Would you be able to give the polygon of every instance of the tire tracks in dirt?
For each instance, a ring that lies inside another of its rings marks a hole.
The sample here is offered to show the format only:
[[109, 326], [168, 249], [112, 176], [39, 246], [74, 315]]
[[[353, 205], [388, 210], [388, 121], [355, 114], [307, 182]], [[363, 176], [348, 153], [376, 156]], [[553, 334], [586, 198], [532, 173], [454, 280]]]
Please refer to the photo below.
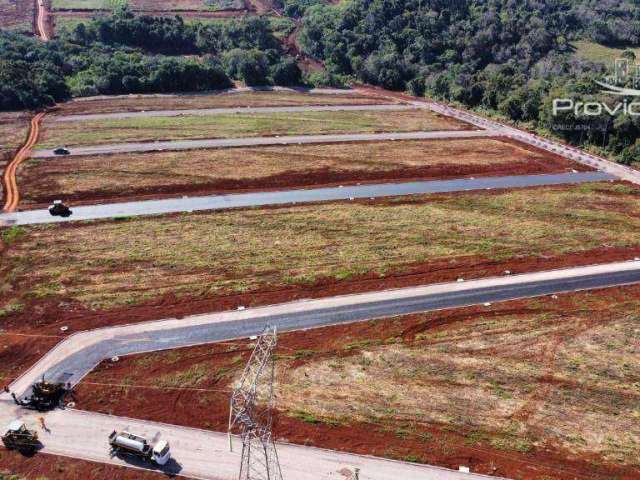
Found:
[[24, 144], [18, 151], [14, 157], [7, 165], [3, 175], [4, 197], [4, 206], [3, 208], [5, 212], [11, 212], [15, 211], [18, 205], [20, 198], [16, 175], [18, 166], [28, 158], [31, 151], [38, 139], [40, 131], [40, 123], [47, 112], [39, 112], [31, 120], [31, 125], [28, 136]]

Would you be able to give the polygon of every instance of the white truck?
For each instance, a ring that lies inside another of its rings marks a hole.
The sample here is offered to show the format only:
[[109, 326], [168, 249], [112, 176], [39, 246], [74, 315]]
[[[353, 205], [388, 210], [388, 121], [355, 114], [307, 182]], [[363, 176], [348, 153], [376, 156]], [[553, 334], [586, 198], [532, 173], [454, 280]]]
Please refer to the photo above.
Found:
[[120, 453], [134, 455], [148, 461], [152, 461], [161, 466], [166, 464], [170, 458], [170, 448], [168, 442], [163, 440], [158, 441], [152, 444], [148, 442], [145, 438], [125, 431], [113, 431], [109, 437], [109, 443], [111, 447], [112, 453], [116, 454]]

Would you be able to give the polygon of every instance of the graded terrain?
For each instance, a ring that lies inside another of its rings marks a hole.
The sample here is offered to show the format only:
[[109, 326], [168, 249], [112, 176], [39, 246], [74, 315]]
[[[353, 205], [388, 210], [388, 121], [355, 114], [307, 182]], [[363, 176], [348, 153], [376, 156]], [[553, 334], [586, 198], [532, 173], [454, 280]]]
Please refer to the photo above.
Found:
[[148, 153], [144, 154], [119, 154], [50, 159], [32, 159], [21, 168], [18, 181], [23, 191], [23, 206], [30, 204], [44, 205], [57, 198], [83, 203], [127, 200], [179, 194], [206, 194], [248, 190], [280, 189], [296, 187], [392, 181], [456, 178], [472, 176], [496, 176], [548, 173], [587, 169], [582, 166], [546, 152], [500, 139], [480, 138], [474, 139], [353, 143], [345, 144], [298, 145]]
[[38, 149], [54, 148], [61, 145], [69, 147], [117, 143], [193, 139], [236, 138], [263, 136], [347, 133], [368, 133], [455, 130], [471, 129], [470, 126], [437, 115], [423, 109], [402, 111], [361, 111], [305, 112], [226, 114], [208, 116], [150, 117], [74, 122], [53, 122], [45, 120]]
[[638, 256], [639, 190], [622, 183], [600, 183], [575, 186], [420, 196], [261, 209], [223, 211], [27, 227], [4, 229], [2, 304], [6, 312], [2, 321], [6, 328], [24, 330], [69, 325], [86, 328], [160, 315], [154, 304], [177, 314], [219, 310], [229, 306], [282, 301], [312, 294], [320, 286], [333, 293], [369, 290], [499, 274], [506, 270], [517, 272], [547, 269], [559, 266], [599, 263]]
[[[522, 480], [593, 478], [633, 479], [638, 467], [639, 441], [637, 393], [638, 369], [640, 288], [634, 286], [445, 311], [281, 335], [277, 353], [277, 437], [298, 443], [447, 466], [470, 465], [475, 471]], [[251, 352], [248, 342], [240, 341], [126, 357], [117, 363], [104, 362], [77, 387], [78, 407], [128, 417], [133, 411], [140, 417], [161, 421], [169, 415], [179, 424], [223, 431], [227, 423], [228, 396]]]

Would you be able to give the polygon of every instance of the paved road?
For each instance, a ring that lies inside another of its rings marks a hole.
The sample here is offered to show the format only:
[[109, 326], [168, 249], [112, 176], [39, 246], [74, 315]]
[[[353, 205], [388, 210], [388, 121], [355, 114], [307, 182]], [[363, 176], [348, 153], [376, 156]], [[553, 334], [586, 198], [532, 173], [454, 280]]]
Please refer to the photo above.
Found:
[[615, 176], [619, 178], [640, 185], [640, 171], [631, 168], [611, 161], [605, 158], [594, 155], [582, 150], [521, 130], [490, 120], [468, 112], [459, 110], [443, 104], [427, 101], [414, 101], [413, 105], [426, 105], [433, 111], [471, 124], [481, 128], [489, 129], [499, 135], [505, 136], [530, 145], [540, 148]]
[[277, 191], [179, 198], [81, 206], [72, 206], [73, 215], [66, 218], [51, 216], [46, 209], [0, 214], [0, 225], [19, 225], [66, 222], [126, 216], [135, 216], [223, 209], [328, 201], [422, 194], [507, 188], [520, 188], [612, 180], [616, 178], [603, 172], [575, 172], [570, 173], [473, 178], [399, 183], [373, 184], [339, 187]]
[[[276, 325], [282, 332], [474, 304], [640, 282], [640, 260], [609, 264], [393, 290], [297, 302], [245, 310], [241, 310], [100, 329], [72, 335], [57, 346], [9, 387], [19, 394], [29, 391], [31, 384], [42, 376], [52, 379], [60, 378], [75, 384], [101, 360], [114, 356], [246, 337], [260, 333], [266, 324]], [[44, 415], [49, 432], [42, 432], [43, 452], [102, 462], [140, 466], [108, 455], [106, 438], [113, 429], [127, 429], [152, 438], [157, 436], [169, 440], [176, 461], [168, 464], [166, 472], [204, 479], [230, 480], [235, 477], [239, 463], [238, 449], [233, 453], [226, 451], [226, 440], [224, 434], [72, 410], [58, 410], [44, 414], [19, 409], [11, 403], [7, 394], [0, 394], [0, 424], [5, 424], [14, 418], [21, 418], [31, 426], [37, 426], [37, 417]], [[357, 456], [305, 447], [280, 444], [278, 449], [285, 480], [328, 480], [344, 478], [338, 473], [347, 468], [360, 467], [362, 480], [463, 480], [483, 477], [438, 468]]]
[[356, 111], [396, 111], [424, 109], [425, 106], [393, 104], [382, 104], [378, 105], [320, 105], [298, 106], [252, 107], [219, 108], [199, 109], [167, 110], [156, 110], [150, 111], [128, 112], [55, 116], [50, 118], [55, 122], [79, 122], [99, 120], [116, 120], [134, 118], [193, 116], [211, 116], [229, 114], [253, 114], [276, 113], [323, 112]]
[[276, 325], [280, 331], [291, 331], [414, 313], [565, 292], [627, 284], [640, 282], [640, 260], [607, 264], [458, 282], [294, 302], [266, 307], [193, 316], [182, 319], [171, 319], [93, 330], [72, 335], [53, 349], [12, 385], [11, 389], [19, 395], [28, 393], [32, 384], [44, 374], [49, 379], [62, 380], [75, 384], [104, 359], [140, 352], [160, 350], [246, 337], [260, 333], [266, 325]]
[[[107, 438], [114, 429], [125, 429], [150, 438], [161, 438], [169, 441], [173, 458], [161, 471], [170, 474], [179, 474], [193, 478], [223, 480], [236, 480], [240, 463], [240, 439], [234, 439], [235, 446], [233, 454], [229, 450], [226, 434], [73, 410], [59, 410], [46, 414], [46, 425], [50, 432], [46, 432], [39, 428], [38, 418], [41, 414], [18, 410], [9, 405], [0, 403], [0, 425], [5, 425], [14, 418], [20, 417], [30, 426], [39, 430], [39, 435], [44, 445], [42, 452], [119, 465], [149, 467], [138, 463], [133, 459], [110, 458]], [[350, 480], [340, 472], [352, 471], [357, 467], [361, 469], [360, 480], [486, 480], [491, 477], [461, 473], [441, 468], [342, 453], [288, 444], [277, 444], [278, 456], [282, 467], [284, 480]]]
[[[421, 140], [449, 138], [466, 138], [496, 136], [496, 131], [459, 130], [461, 131], [441, 131], [390, 133], [358, 134], [315, 135], [301, 136], [261, 137], [217, 139], [186, 140], [112, 144], [70, 148], [70, 155], [74, 156], [89, 155], [101, 155], [117, 153], [124, 153], [186, 150], [237, 147], [246, 147], [275, 145], [334, 143], [397, 140]], [[50, 158], [57, 157], [52, 150], [33, 150], [32, 158]]]

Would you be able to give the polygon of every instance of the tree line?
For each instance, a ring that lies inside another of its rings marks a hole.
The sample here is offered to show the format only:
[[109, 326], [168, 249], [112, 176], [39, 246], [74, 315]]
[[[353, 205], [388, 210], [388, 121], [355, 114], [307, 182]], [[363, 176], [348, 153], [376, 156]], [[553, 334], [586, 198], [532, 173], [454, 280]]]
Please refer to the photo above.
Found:
[[406, 90], [415, 95], [425, 95], [496, 113], [516, 122], [527, 122], [534, 128], [552, 130], [570, 142], [593, 145], [607, 150], [628, 163], [639, 150], [637, 120], [627, 115], [588, 117], [565, 114], [558, 118], [549, 115], [552, 98], [603, 99], [594, 80], [603, 78], [605, 66], [576, 58], [571, 42], [578, 39], [589, 39], [610, 46], [640, 46], [640, 5], [630, 0], [353, 0], [336, 5], [313, 5], [305, 9], [300, 40], [303, 52], [325, 63], [327, 82], [340, 84], [360, 81], [395, 90]]
[[65, 100], [73, 96], [112, 94], [199, 91], [229, 88], [234, 78], [250, 85], [297, 85], [301, 83], [301, 73], [294, 59], [284, 53], [267, 18], [251, 17], [217, 23], [195, 22], [187, 25], [181, 17], [154, 17], [134, 15], [127, 7], [120, 7], [112, 15], [94, 18], [87, 23], [80, 23], [70, 31], [62, 31], [54, 41], [44, 43], [32, 37], [0, 30], [0, 109], [34, 109]]

